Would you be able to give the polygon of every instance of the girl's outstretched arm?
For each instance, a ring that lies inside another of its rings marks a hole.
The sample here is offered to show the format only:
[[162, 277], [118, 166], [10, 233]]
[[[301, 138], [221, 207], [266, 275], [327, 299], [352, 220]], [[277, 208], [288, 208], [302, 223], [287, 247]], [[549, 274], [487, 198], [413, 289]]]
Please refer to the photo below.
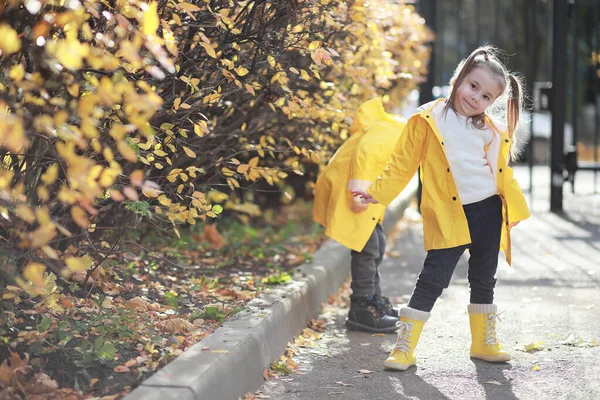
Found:
[[424, 153], [426, 137], [428, 129], [428, 123], [419, 115], [413, 115], [398, 140], [388, 161], [387, 166], [379, 177], [367, 188], [367, 194], [374, 198], [380, 203], [386, 206], [390, 204], [407, 185], [416, 173]]
[[354, 197], [358, 197], [360, 198], [362, 203], [369, 204], [369, 203], [374, 204], [378, 204], [378, 201], [375, 199], [369, 194], [364, 190], [360, 189], [352, 189], [351, 192]]

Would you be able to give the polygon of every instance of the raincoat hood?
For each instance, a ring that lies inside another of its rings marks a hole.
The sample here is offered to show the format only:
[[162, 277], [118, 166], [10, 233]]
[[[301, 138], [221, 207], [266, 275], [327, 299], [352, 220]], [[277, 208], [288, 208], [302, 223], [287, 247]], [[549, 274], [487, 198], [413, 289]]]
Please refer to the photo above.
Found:
[[373, 126], [373, 125], [383, 123], [381, 122], [400, 123], [405, 124], [406, 122], [404, 118], [387, 113], [384, 108], [381, 98], [375, 98], [364, 103], [360, 106], [355, 115], [350, 130], [350, 136], [354, 135], [357, 132], [365, 131]]

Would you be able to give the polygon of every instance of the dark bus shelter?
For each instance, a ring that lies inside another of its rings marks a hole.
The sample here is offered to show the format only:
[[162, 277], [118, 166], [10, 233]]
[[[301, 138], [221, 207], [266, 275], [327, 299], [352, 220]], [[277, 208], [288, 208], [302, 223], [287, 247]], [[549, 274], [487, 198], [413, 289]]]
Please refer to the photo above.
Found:
[[523, 74], [531, 100], [528, 106], [530, 114], [530, 135], [523, 161], [529, 165], [531, 178], [534, 164], [550, 165], [550, 207], [551, 211], [561, 211], [563, 207], [563, 184], [570, 183], [574, 192], [576, 171], [594, 171], [595, 179], [600, 165], [600, 0], [417, 0], [416, 4], [421, 14], [436, 34], [433, 45], [428, 81], [421, 86], [421, 104], [440, 96], [440, 88], [447, 86], [456, 64], [478, 46], [490, 43], [506, 51], [508, 68]]

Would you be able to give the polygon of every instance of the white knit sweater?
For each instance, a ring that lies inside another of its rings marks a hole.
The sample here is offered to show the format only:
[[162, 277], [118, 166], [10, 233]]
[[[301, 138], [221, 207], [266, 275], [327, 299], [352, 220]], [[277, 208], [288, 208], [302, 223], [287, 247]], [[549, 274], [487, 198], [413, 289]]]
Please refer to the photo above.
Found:
[[455, 181], [462, 205], [478, 202], [498, 193], [495, 175], [486, 157], [485, 147], [491, 143], [494, 138], [495, 133], [488, 125], [483, 129], [478, 129], [465, 117], [449, 109], [447, 113], [443, 113], [444, 102], [438, 102], [431, 113], [443, 139], [445, 153], [449, 163], [453, 177]]

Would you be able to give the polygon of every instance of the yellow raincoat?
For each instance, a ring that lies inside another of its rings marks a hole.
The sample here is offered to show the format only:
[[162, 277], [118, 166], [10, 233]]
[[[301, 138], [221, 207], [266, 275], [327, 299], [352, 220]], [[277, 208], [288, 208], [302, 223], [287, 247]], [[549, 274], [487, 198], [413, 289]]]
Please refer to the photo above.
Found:
[[[319, 177], [316, 184], [313, 214], [313, 220], [324, 226], [326, 235], [352, 250], [361, 251], [371, 235], [378, 221], [382, 221], [386, 206], [379, 204], [371, 204], [364, 212], [351, 212], [351, 206], [354, 200], [348, 188], [358, 188], [365, 189], [381, 174], [396, 143], [406, 124], [404, 119], [387, 114], [380, 99], [372, 99], [361, 105], [356, 114], [350, 132], [350, 136], [337, 151]], [[358, 182], [354, 186], [351, 182]]]
[[[421, 165], [421, 178], [423, 185], [421, 209], [423, 224], [425, 250], [451, 248], [471, 243], [468, 224], [446, 156], [441, 136], [431, 114], [433, 106], [415, 114], [411, 117], [392, 154], [388, 166], [383, 173], [366, 191], [381, 204], [388, 205], [409, 182]], [[511, 140], [506, 131], [501, 133], [488, 117], [487, 122], [496, 133], [491, 143], [486, 149], [486, 157], [497, 181], [497, 187], [503, 203], [503, 225], [501, 247], [505, 252], [507, 262], [511, 264], [510, 224], [528, 218], [530, 214], [526, 201], [519, 185], [513, 176], [513, 171], [507, 164]]]

